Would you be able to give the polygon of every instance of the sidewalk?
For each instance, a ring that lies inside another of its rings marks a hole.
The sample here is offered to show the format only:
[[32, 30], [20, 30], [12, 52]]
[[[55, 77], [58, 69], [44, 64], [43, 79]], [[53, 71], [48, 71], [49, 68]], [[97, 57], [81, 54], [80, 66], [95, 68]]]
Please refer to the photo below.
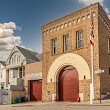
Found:
[[81, 106], [110, 106], [110, 99], [105, 99], [107, 100], [101, 100], [101, 102], [100, 104], [100, 100], [97, 100], [93, 101], [93, 104], [90, 104], [90, 102], [75, 102], [71, 103], [73, 102], [68, 103], [69, 105], [72, 104], [78, 106], [76, 105]]
[[46, 106], [51, 106], [55, 105], [56, 106], [60, 105], [65, 106], [110, 106], [110, 99], [106, 99], [108, 100], [102, 100], [100, 104], [100, 100], [97, 100], [93, 101], [93, 104], [90, 104], [90, 102], [27, 102], [15, 104], [4, 105], [0, 105], [0, 107], [10, 107], [8, 106], [13, 107], [17, 107], [21, 106], [19, 107], [32, 106], [43, 106], [48, 105]]

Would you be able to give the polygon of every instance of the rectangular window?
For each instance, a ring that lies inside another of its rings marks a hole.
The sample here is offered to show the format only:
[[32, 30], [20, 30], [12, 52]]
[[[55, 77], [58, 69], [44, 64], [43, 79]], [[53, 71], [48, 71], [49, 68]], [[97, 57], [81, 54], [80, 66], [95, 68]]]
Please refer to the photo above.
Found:
[[4, 89], [4, 84], [1, 84], [1, 89]]
[[68, 35], [64, 35], [63, 38], [64, 49], [64, 53], [65, 52], [69, 50], [69, 35], [67, 34]]
[[20, 64], [20, 54], [18, 57], [18, 61]]
[[52, 39], [52, 55], [58, 54], [57, 53], [57, 39], [55, 38], [56, 39]]
[[83, 33], [83, 31], [81, 30], [76, 32], [77, 42], [77, 49], [85, 47], [84, 46]]
[[19, 75], [18, 71], [19, 70], [13, 70], [13, 78], [18, 78], [18, 73]]
[[0, 78], [4, 77], [2, 75], [2, 70], [0, 70]]
[[13, 78], [17, 78], [18, 77], [18, 73], [14, 73], [13, 76]]
[[14, 64], [17, 63], [16, 60], [16, 54], [14, 57]]
[[1, 73], [1, 79], [3, 76], [1, 71]]
[[110, 38], [108, 38], [108, 53], [110, 53]]
[[14, 64], [14, 58], [12, 58], [12, 64]]
[[109, 76], [110, 74], [110, 67], [109, 69]]

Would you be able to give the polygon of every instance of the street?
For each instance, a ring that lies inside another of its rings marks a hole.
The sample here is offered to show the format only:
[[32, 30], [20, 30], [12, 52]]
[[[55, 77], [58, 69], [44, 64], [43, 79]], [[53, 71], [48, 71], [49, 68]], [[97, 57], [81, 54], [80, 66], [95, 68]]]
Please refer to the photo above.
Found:
[[91, 104], [81, 104], [65, 102], [50, 102], [46, 103], [36, 102], [38, 103], [34, 102], [30, 102], [28, 103], [24, 103], [7, 105], [0, 105], [0, 110], [110, 110], [110, 105], [109, 103], [103, 104], [99, 105], [101, 104], [89, 105]]

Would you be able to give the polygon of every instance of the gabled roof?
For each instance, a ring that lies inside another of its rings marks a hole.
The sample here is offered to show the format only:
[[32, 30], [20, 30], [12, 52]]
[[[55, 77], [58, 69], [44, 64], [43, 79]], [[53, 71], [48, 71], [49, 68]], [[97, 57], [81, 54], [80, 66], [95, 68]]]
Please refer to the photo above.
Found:
[[27, 49], [25, 48], [21, 48], [23, 47], [16, 46], [19, 50], [24, 56], [27, 60], [40, 61], [36, 56], [38, 53], [35, 52]]
[[0, 62], [3, 66], [7, 66], [6, 65], [4, 61], [0, 61]]

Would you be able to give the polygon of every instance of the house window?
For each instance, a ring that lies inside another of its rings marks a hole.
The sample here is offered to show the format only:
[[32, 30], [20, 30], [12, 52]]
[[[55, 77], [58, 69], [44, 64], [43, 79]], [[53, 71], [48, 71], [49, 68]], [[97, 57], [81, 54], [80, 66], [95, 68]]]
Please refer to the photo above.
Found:
[[16, 74], [15, 72], [13, 75], [13, 78], [17, 78], [18, 76], [17, 72]]
[[19, 63], [19, 57], [17, 55], [16, 59], [17, 57], [17, 63]]
[[20, 64], [20, 54], [18, 57], [18, 61]]
[[110, 74], [110, 67], [109, 69], [109, 76]]
[[14, 63], [17, 63], [17, 59], [15, 54], [14, 61]]
[[4, 89], [4, 84], [1, 84], [1, 89]]
[[17, 57], [17, 63], [20, 63], [20, 56], [17, 55], [16, 59]]
[[2, 70], [0, 70], [0, 78], [4, 77], [2, 75]]
[[76, 32], [77, 36], [77, 49], [85, 47], [84, 46], [83, 35], [83, 31], [81, 30]]
[[108, 53], [110, 53], [110, 38], [108, 38]]
[[12, 58], [12, 64], [14, 64], [14, 58]]
[[63, 36], [63, 41], [64, 43], [63, 42], [64, 46], [64, 52], [68, 51], [69, 49], [69, 35], [68, 34]]
[[13, 78], [13, 74], [11, 69], [10, 72], [10, 78]]
[[52, 55], [58, 54], [57, 53], [57, 39], [55, 38], [56, 39], [52, 39]]

